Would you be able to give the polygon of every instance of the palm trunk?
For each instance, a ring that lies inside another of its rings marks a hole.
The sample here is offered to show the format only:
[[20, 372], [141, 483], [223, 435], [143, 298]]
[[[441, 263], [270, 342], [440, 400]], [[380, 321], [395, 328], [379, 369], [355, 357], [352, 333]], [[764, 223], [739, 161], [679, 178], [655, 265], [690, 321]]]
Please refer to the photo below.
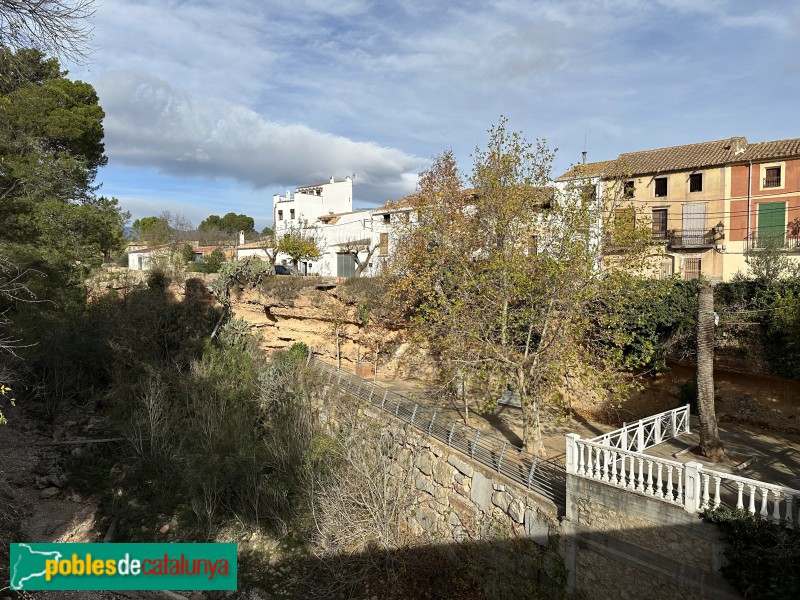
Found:
[[714, 400], [714, 385], [713, 372], [715, 325], [713, 290], [710, 285], [702, 284], [699, 288], [698, 304], [699, 308], [697, 330], [697, 379], [698, 407], [700, 422], [700, 449], [703, 455], [717, 462], [725, 458], [724, 448], [719, 436]]

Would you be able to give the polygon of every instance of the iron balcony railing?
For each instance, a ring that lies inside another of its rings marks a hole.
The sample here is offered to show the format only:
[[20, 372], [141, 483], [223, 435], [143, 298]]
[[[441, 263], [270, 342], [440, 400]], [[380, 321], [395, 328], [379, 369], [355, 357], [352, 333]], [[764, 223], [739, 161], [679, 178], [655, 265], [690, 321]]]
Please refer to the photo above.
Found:
[[436, 439], [471, 459], [549, 499], [563, 510], [566, 500], [566, 475], [564, 463], [542, 458], [526, 451], [495, 435], [465, 425], [442, 414], [442, 409], [422, 405], [402, 395], [391, 391], [375, 383], [338, 369], [334, 366], [315, 358], [309, 358], [309, 366], [320, 372], [324, 380], [350, 395], [400, 420], [410, 424], [425, 435]]
[[668, 245], [672, 248], [694, 248], [713, 247], [715, 243], [715, 234], [714, 229], [677, 229], [668, 231]]
[[771, 177], [764, 177], [763, 182], [762, 188], [781, 187], [781, 176], [773, 176]]
[[790, 229], [786, 231], [768, 232], [760, 236], [757, 231], [753, 231], [746, 237], [745, 244], [746, 251], [756, 251], [766, 249], [773, 249], [791, 252], [796, 252], [800, 251], [800, 230]]

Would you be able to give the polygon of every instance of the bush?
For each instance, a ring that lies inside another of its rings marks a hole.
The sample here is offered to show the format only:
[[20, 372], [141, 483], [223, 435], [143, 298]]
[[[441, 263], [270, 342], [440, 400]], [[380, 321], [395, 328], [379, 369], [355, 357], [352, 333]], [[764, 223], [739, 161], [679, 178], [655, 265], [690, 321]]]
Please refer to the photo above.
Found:
[[733, 511], [724, 507], [704, 513], [704, 518], [720, 527], [726, 547], [724, 554], [729, 563], [721, 569], [723, 575], [745, 598], [762, 599], [791, 599], [800, 597], [800, 530], [786, 528], [784, 523], [777, 523], [760, 518], [742, 510]]

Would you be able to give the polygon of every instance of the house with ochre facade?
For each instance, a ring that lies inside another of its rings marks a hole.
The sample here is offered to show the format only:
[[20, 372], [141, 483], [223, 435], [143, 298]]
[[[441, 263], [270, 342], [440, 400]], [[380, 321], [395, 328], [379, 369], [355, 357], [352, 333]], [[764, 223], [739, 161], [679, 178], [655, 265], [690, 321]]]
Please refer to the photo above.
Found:
[[[618, 227], [635, 223], [650, 228], [658, 262], [655, 271], [658, 276], [679, 275], [688, 279], [702, 276], [713, 281], [729, 281], [737, 272], [747, 273], [749, 259], [758, 252], [771, 251], [785, 252], [787, 257], [800, 263], [800, 138], [750, 144], [743, 136], [728, 139], [621, 154], [616, 160], [579, 164], [556, 180], [560, 189], [593, 187], [592, 195], [609, 207], [610, 217], [603, 221], [605, 227]], [[618, 251], [612, 244], [605, 244], [609, 252]], [[614, 238], [605, 232], [601, 239], [610, 240]]]

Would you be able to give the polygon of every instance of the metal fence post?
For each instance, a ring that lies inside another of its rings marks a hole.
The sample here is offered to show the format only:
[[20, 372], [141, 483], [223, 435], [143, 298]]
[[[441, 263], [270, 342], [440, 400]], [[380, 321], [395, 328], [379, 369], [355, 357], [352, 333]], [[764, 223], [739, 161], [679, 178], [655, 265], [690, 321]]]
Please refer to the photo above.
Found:
[[504, 454], [509, 444], [508, 442], [505, 442], [502, 448], [498, 462], [497, 466], [497, 470], [498, 474], [500, 472]]
[[372, 398], [374, 394], [376, 388], [376, 384], [373, 383], [373, 387], [371, 389], [369, 397], [367, 401], [371, 403]]
[[532, 462], [526, 484], [528, 489], [531, 489], [533, 479], [535, 471], [539, 458], [538, 456], [534, 456]]
[[472, 444], [471, 453], [471, 458], [475, 459], [474, 458], [476, 446], [481, 434], [480, 430], [476, 430], [475, 438], [474, 439]]
[[456, 424], [456, 422], [452, 420], [450, 430], [448, 435], [447, 442], [448, 446], [452, 446], [451, 445], [452, 438]]
[[381, 404], [381, 409], [384, 409], [388, 394], [388, 390], [386, 390], [383, 397]]
[[428, 428], [428, 435], [432, 435], [432, 430], [437, 414], [437, 410], [439, 409], [434, 409], [432, 418]]
[[414, 422], [415, 416], [417, 412], [418, 408], [418, 404], [415, 404], [412, 413], [410, 422], [413, 426]]

